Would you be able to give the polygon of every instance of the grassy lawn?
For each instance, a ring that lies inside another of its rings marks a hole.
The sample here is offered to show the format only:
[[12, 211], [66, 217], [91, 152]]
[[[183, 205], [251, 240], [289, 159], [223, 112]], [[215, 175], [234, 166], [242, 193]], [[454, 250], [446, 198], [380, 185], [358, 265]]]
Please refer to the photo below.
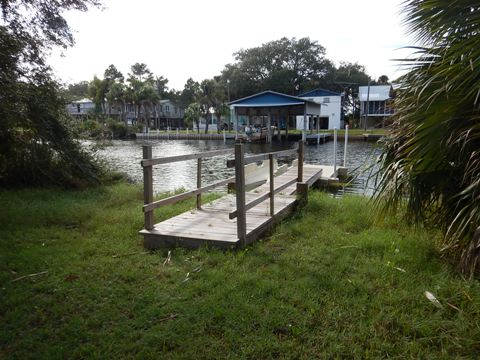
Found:
[[[374, 224], [366, 200], [359, 197], [335, 199], [321, 192], [311, 192], [308, 205], [294, 216], [280, 225], [270, 237], [238, 252], [203, 249], [195, 251], [172, 250], [170, 262], [166, 261], [167, 251], [145, 252], [137, 232], [142, 227], [141, 190], [136, 186], [121, 184], [113, 186], [78, 192], [56, 190], [0, 191], [0, 358], [196, 358], [293, 358], [298, 359], [327, 358], [474, 358], [480, 351], [480, 285], [478, 281], [461, 279], [444, 261], [439, 259], [434, 244], [435, 235], [420, 229], [416, 231], [394, 219], [382, 224]], [[170, 207], [159, 214], [157, 220], [186, 210], [194, 205], [193, 200]], [[426, 290], [432, 292], [442, 304], [441, 309], [436, 307], [423, 295]], [[45, 272], [49, 273], [19, 279], [23, 275]]]

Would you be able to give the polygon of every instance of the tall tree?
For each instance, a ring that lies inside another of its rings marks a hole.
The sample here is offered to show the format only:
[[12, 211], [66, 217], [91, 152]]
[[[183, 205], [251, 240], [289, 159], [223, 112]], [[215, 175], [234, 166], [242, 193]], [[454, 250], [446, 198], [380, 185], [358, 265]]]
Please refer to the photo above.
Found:
[[62, 11], [71, 10], [86, 11], [89, 5], [99, 5], [97, 0], [72, 0], [59, 2], [54, 0], [34, 1], [9, 0], [0, 2], [1, 11], [0, 32], [0, 119], [0, 185], [9, 186], [56, 184], [74, 186], [85, 183], [93, 183], [98, 181], [100, 169], [87, 153], [73, 139], [65, 123], [65, 115], [64, 100], [60, 96], [58, 84], [51, 78], [50, 70], [45, 61], [45, 53], [54, 46], [68, 47], [73, 44], [73, 38], [69, 27], [62, 15]]
[[131, 66], [131, 73], [129, 73], [129, 79], [133, 79], [137, 80], [141, 82], [146, 82], [153, 83], [154, 78], [153, 77], [153, 73], [149, 70], [147, 65], [143, 63], [135, 63], [135, 64]]
[[161, 98], [163, 98], [167, 96], [169, 90], [167, 85], [169, 81], [168, 79], [163, 77], [164, 76], [156, 76], [154, 82], [154, 86], [156, 91], [160, 97]]
[[386, 75], [382, 75], [378, 78], [377, 83], [379, 85], [386, 85], [390, 84], [389, 79], [390, 78]]
[[87, 81], [82, 81], [73, 84], [69, 84], [66, 90], [65, 91], [65, 96], [66, 94], [67, 101], [73, 101], [82, 99], [88, 96], [88, 92], [89, 82]]
[[409, 0], [404, 3], [405, 24], [418, 41], [415, 59], [404, 60], [411, 66], [409, 72], [400, 79], [400, 87], [397, 92], [395, 121], [392, 133], [385, 141], [384, 153], [380, 159], [380, 168], [376, 198], [382, 209], [393, 210], [404, 204], [411, 219], [417, 221], [425, 221], [443, 230], [444, 236], [442, 251], [457, 260], [462, 271], [471, 274], [480, 269], [480, 94], [480, 2], [463, 0], [448, 2], [441, 0]]
[[227, 65], [222, 74], [222, 78], [230, 80], [233, 85], [232, 90], [233, 97], [242, 97], [257, 91], [269, 89], [293, 95], [315, 87], [332, 85], [335, 66], [325, 57], [325, 48], [316, 42], [308, 38], [294, 39], [283, 38], [266, 43], [258, 47], [242, 50], [234, 54], [236, 63]]
[[91, 98], [95, 105], [95, 114], [101, 114], [106, 115], [106, 95], [108, 91], [108, 80], [98, 78], [96, 75], [94, 78], [90, 83], [88, 89], [88, 94], [90, 98]]
[[199, 91], [195, 94], [196, 102], [200, 105], [201, 115], [205, 118], [206, 122], [205, 133], [208, 133], [209, 125], [209, 116], [211, 120], [213, 117], [213, 108], [215, 104], [215, 80], [207, 79], [202, 81], [199, 87]]
[[109, 111], [113, 105], [118, 103], [121, 113], [121, 118], [125, 123], [125, 125], [128, 125], [125, 111], [126, 105], [126, 93], [125, 84], [118, 82], [114, 82], [110, 87], [109, 91], [105, 95], [108, 103]]
[[350, 120], [355, 121], [360, 118], [360, 105], [358, 97], [358, 86], [367, 85], [371, 79], [369, 75], [368, 75], [364, 66], [357, 63], [345, 62], [340, 62], [340, 66], [335, 70], [335, 82], [331, 89], [344, 93], [342, 106], [344, 114], [347, 114], [351, 113]]
[[144, 63], [136, 63], [131, 66], [131, 72], [128, 77], [129, 87], [128, 93], [136, 109], [136, 118], [138, 119], [142, 118], [145, 125], [148, 129], [150, 126], [151, 114], [153, 113], [155, 118], [156, 112], [156, 105], [159, 101], [160, 97], [154, 86], [154, 78], [152, 73]]
[[182, 106], [187, 107], [192, 103], [195, 102], [196, 94], [200, 92], [200, 84], [192, 79], [193, 78], [189, 78], [185, 84], [180, 96], [180, 102]]
[[108, 66], [108, 67], [104, 72], [104, 79], [108, 80], [112, 82], [119, 81], [117, 82], [123, 83], [124, 81], [124, 77], [122, 73], [115, 67], [116, 66], [112, 64]]

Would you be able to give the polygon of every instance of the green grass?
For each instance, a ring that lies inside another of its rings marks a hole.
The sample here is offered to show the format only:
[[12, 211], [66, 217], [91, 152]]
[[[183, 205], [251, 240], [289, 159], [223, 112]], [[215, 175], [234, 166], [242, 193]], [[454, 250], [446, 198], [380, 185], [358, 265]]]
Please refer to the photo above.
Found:
[[[308, 205], [293, 217], [279, 225], [271, 236], [243, 250], [235, 252], [204, 249], [193, 251], [178, 249], [171, 251], [171, 263], [163, 265], [168, 251], [145, 252], [137, 231], [142, 227], [141, 190], [135, 186], [121, 184], [113, 186], [78, 192], [55, 190], [0, 191], [0, 358], [196, 358], [293, 358], [298, 359], [327, 358], [472, 358], [480, 352], [480, 286], [478, 281], [461, 279], [438, 255], [434, 242], [436, 235], [421, 229], [415, 231], [396, 219], [382, 224], [374, 224], [367, 201], [359, 197], [336, 199], [319, 192], [311, 192]], [[193, 200], [160, 211], [156, 221], [193, 207]], [[432, 305], [423, 294], [430, 290], [444, 306], [440, 309]], [[20, 276], [43, 271], [47, 274], [11, 282]]]

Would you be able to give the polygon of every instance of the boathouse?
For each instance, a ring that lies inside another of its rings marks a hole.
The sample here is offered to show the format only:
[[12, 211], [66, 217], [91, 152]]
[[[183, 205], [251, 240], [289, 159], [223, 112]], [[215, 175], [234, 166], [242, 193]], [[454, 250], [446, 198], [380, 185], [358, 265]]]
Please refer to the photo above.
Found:
[[253, 140], [259, 140], [266, 139], [267, 142], [271, 142], [273, 131], [285, 130], [285, 134], [288, 135], [288, 130], [296, 128], [297, 116], [303, 116], [304, 122], [302, 139], [305, 140], [309, 116], [320, 116], [320, 107], [318, 103], [308, 99], [284, 94], [268, 90], [230, 102], [229, 105], [232, 110], [236, 132], [236, 137], [247, 137]]

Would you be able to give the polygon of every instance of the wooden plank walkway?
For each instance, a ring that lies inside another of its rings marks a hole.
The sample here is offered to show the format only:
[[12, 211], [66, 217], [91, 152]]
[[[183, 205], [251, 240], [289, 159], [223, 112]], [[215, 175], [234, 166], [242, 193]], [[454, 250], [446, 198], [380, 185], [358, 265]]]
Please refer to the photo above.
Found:
[[[149, 249], [154, 249], [167, 246], [180, 246], [190, 248], [197, 248], [204, 245], [226, 248], [236, 248], [240, 246], [240, 241], [237, 235], [237, 218], [230, 219], [229, 214], [236, 209], [236, 196], [229, 194], [208, 204], [204, 204], [200, 210], [196, 209], [185, 212], [179, 215], [154, 225], [153, 229], [139, 231], [144, 237], [144, 246]], [[270, 200], [267, 199], [256, 206], [246, 211], [246, 244], [249, 244], [263, 235], [294, 210], [298, 203], [296, 194], [296, 182], [275, 195], [274, 217], [270, 216]], [[321, 179], [325, 168], [321, 166], [304, 164], [303, 169], [303, 180], [310, 188], [317, 181]], [[290, 167], [282, 174], [274, 178], [274, 186], [278, 187], [291, 181], [298, 176], [298, 167]], [[250, 202], [261, 195], [268, 193], [271, 184], [267, 183], [245, 193], [246, 203]], [[328, 175], [332, 175], [333, 167], [331, 172], [328, 168]]]

